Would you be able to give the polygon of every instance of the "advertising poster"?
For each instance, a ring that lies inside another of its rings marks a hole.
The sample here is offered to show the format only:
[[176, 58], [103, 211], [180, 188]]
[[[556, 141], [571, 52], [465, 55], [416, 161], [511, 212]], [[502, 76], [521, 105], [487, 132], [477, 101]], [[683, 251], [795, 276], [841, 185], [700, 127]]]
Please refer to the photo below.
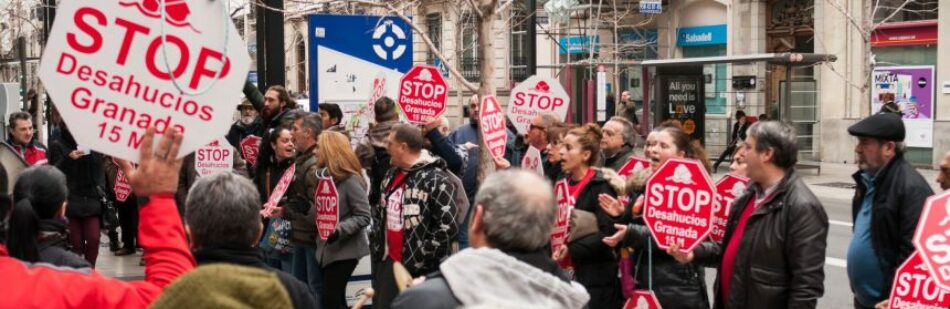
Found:
[[905, 140], [908, 147], [932, 148], [933, 144], [934, 92], [934, 66], [901, 66], [899, 67], [884, 67], [876, 68], [872, 76], [872, 82], [871, 113], [877, 113], [885, 103], [893, 102], [899, 106], [902, 113], [907, 134]]

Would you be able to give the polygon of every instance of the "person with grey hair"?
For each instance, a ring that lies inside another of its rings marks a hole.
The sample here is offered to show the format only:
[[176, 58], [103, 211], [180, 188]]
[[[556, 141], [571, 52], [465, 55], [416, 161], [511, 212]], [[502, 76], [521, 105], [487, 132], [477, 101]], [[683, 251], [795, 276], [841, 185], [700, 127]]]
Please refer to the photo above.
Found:
[[859, 139], [855, 148], [859, 170], [852, 176], [857, 185], [852, 204], [853, 236], [848, 249], [847, 269], [855, 299], [855, 308], [871, 308], [888, 298], [896, 270], [914, 251], [912, 239], [924, 202], [934, 193], [924, 177], [903, 157], [906, 147], [904, 143], [905, 127], [899, 114], [885, 112], [873, 115], [849, 127], [848, 132]]
[[745, 158], [751, 183], [749, 189], [735, 200], [722, 242], [704, 242], [691, 252], [681, 252], [678, 246], [671, 246], [666, 252], [682, 263], [691, 262], [717, 268], [716, 289], [714, 295], [714, 308], [815, 308], [824, 291], [824, 266], [829, 224], [827, 215], [821, 203], [796, 173], [795, 167], [798, 148], [794, 131], [789, 125], [771, 121], [755, 123], [749, 128], [745, 142], [748, 148]]
[[[256, 248], [264, 229], [260, 217], [259, 193], [252, 182], [246, 178], [232, 173], [218, 173], [198, 179], [187, 196], [184, 218], [185, 231], [189, 238], [193, 255], [198, 266], [219, 263], [247, 266], [267, 270], [274, 273], [284, 286], [295, 308], [316, 308], [317, 303], [306, 284], [286, 273], [268, 266], [264, 261], [260, 251]], [[201, 294], [192, 297], [203, 297]]]
[[620, 116], [616, 116], [609, 119], [604, 125], [602, 130], [603, 136], [601, 143], [603, 166], [618, 172], [634, 154], [634, 124], [625, 118]]
[[446, 259], [439, 267], [439, 271], [429, 274], [423, 282], [403, 292], [393, 303], [393, 308], [453, 308], [477, 306], [500, 308], [583, 308], [591, 298], [583, 287], [573, 281], [551, 258], [547, 248], [556, 217], [556, 208], [551, 183], [539, 176], [524, 170], [509, 170], [494, 173], [487, 177], [476, 196], [472, 221], [469, 227], [472, 247]]
[[287, 206], [283, 218], [290, 221], [291, 227], [291, 242], [294, 246], [291, 250], [291, 272], [298, 279], [307, 283], [313, 295], [319, 295], [322, 287], [320, 267], [316, 262], [317, 228], [313, 210], [315, 189], [317, 184], [315, 177], [307, 177], [316, 173], [316, 163], [317, 159], [314, 154], [318, 137], [323, 132], [323, 122], [320, 114], [301, 111], [295, 114], [291, 135], [293, 136], [294, 147], [300, 151], [294, 160], [295, 170], [294, 176], [286, 194], [288, 198]]

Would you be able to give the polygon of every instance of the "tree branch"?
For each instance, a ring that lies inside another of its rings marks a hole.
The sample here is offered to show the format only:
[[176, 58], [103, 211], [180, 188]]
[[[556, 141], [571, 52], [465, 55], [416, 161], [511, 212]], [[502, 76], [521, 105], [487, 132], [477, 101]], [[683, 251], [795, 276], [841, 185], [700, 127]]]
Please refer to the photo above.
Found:
[[461, 73], [452, 65], [448, 62], [442, 52], [436, 47], [427, 34], [414, 23], [404, 14], [395, 8], [389, 3], [378, 3], [361, 0], [347, 0], [347, 1], [371, 6], [384, 8], [404, 21], [422, 38], [425, 44], [435, 55], [439, 59], [443, 62], [443, 64], [458, 81], [460, 85], [470, 91], [474, 92], [478, 90], [478, 87], [467, 81]]

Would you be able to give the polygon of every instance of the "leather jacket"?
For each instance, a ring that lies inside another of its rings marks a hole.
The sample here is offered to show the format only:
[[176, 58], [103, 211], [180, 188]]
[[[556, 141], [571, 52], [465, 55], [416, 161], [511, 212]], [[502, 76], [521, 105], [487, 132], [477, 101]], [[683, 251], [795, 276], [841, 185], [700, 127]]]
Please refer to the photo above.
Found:
[[[748, 220], [735, 257], [730, 282], [729, 295], [721, 295], [720, 274], [716, 275], [714, 308], [815, 308], [824, 291], [824, 265], [829, 223], [826, 212], [818, 200], [792, 168], [780, 182], [770, 199], [752, 213]], [[723, 243], [705, 242], [694, 251], [695, 262], [717, 267], [721, 266], [721, 259], [746, 207], [750, 207], [750, 200], [756, 196], [752, 187], [737, 199], [728, 220]]]

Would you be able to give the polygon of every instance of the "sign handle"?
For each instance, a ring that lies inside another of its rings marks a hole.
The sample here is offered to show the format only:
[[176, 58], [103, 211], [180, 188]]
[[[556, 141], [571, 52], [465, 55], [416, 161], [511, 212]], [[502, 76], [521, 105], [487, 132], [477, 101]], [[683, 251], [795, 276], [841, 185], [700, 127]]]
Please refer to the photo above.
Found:
[[165, 28], [166, 24], [166, 0], [160, 0], [160, 20], [161, 42], [161, 49], [165, 67], [170, 79], [177, 90], [183, 94], [191, 96], [196, 96], [201, 95], [211, 90], [223, 74], [227, 62], [228, 46], [230, 35], [228, 24], [230, 22], [229, 7], [229, 3], [222, 4], [224, 20], [223, 24], [224, 34], [224, 39], [221, 60], [222, 66], [215, 75], [208, 87], [199, 91], [194, 92], [190, 92], [184, 89], [178, 84], [177, 79], [170, 67], [166, 49], [167, 39]]

